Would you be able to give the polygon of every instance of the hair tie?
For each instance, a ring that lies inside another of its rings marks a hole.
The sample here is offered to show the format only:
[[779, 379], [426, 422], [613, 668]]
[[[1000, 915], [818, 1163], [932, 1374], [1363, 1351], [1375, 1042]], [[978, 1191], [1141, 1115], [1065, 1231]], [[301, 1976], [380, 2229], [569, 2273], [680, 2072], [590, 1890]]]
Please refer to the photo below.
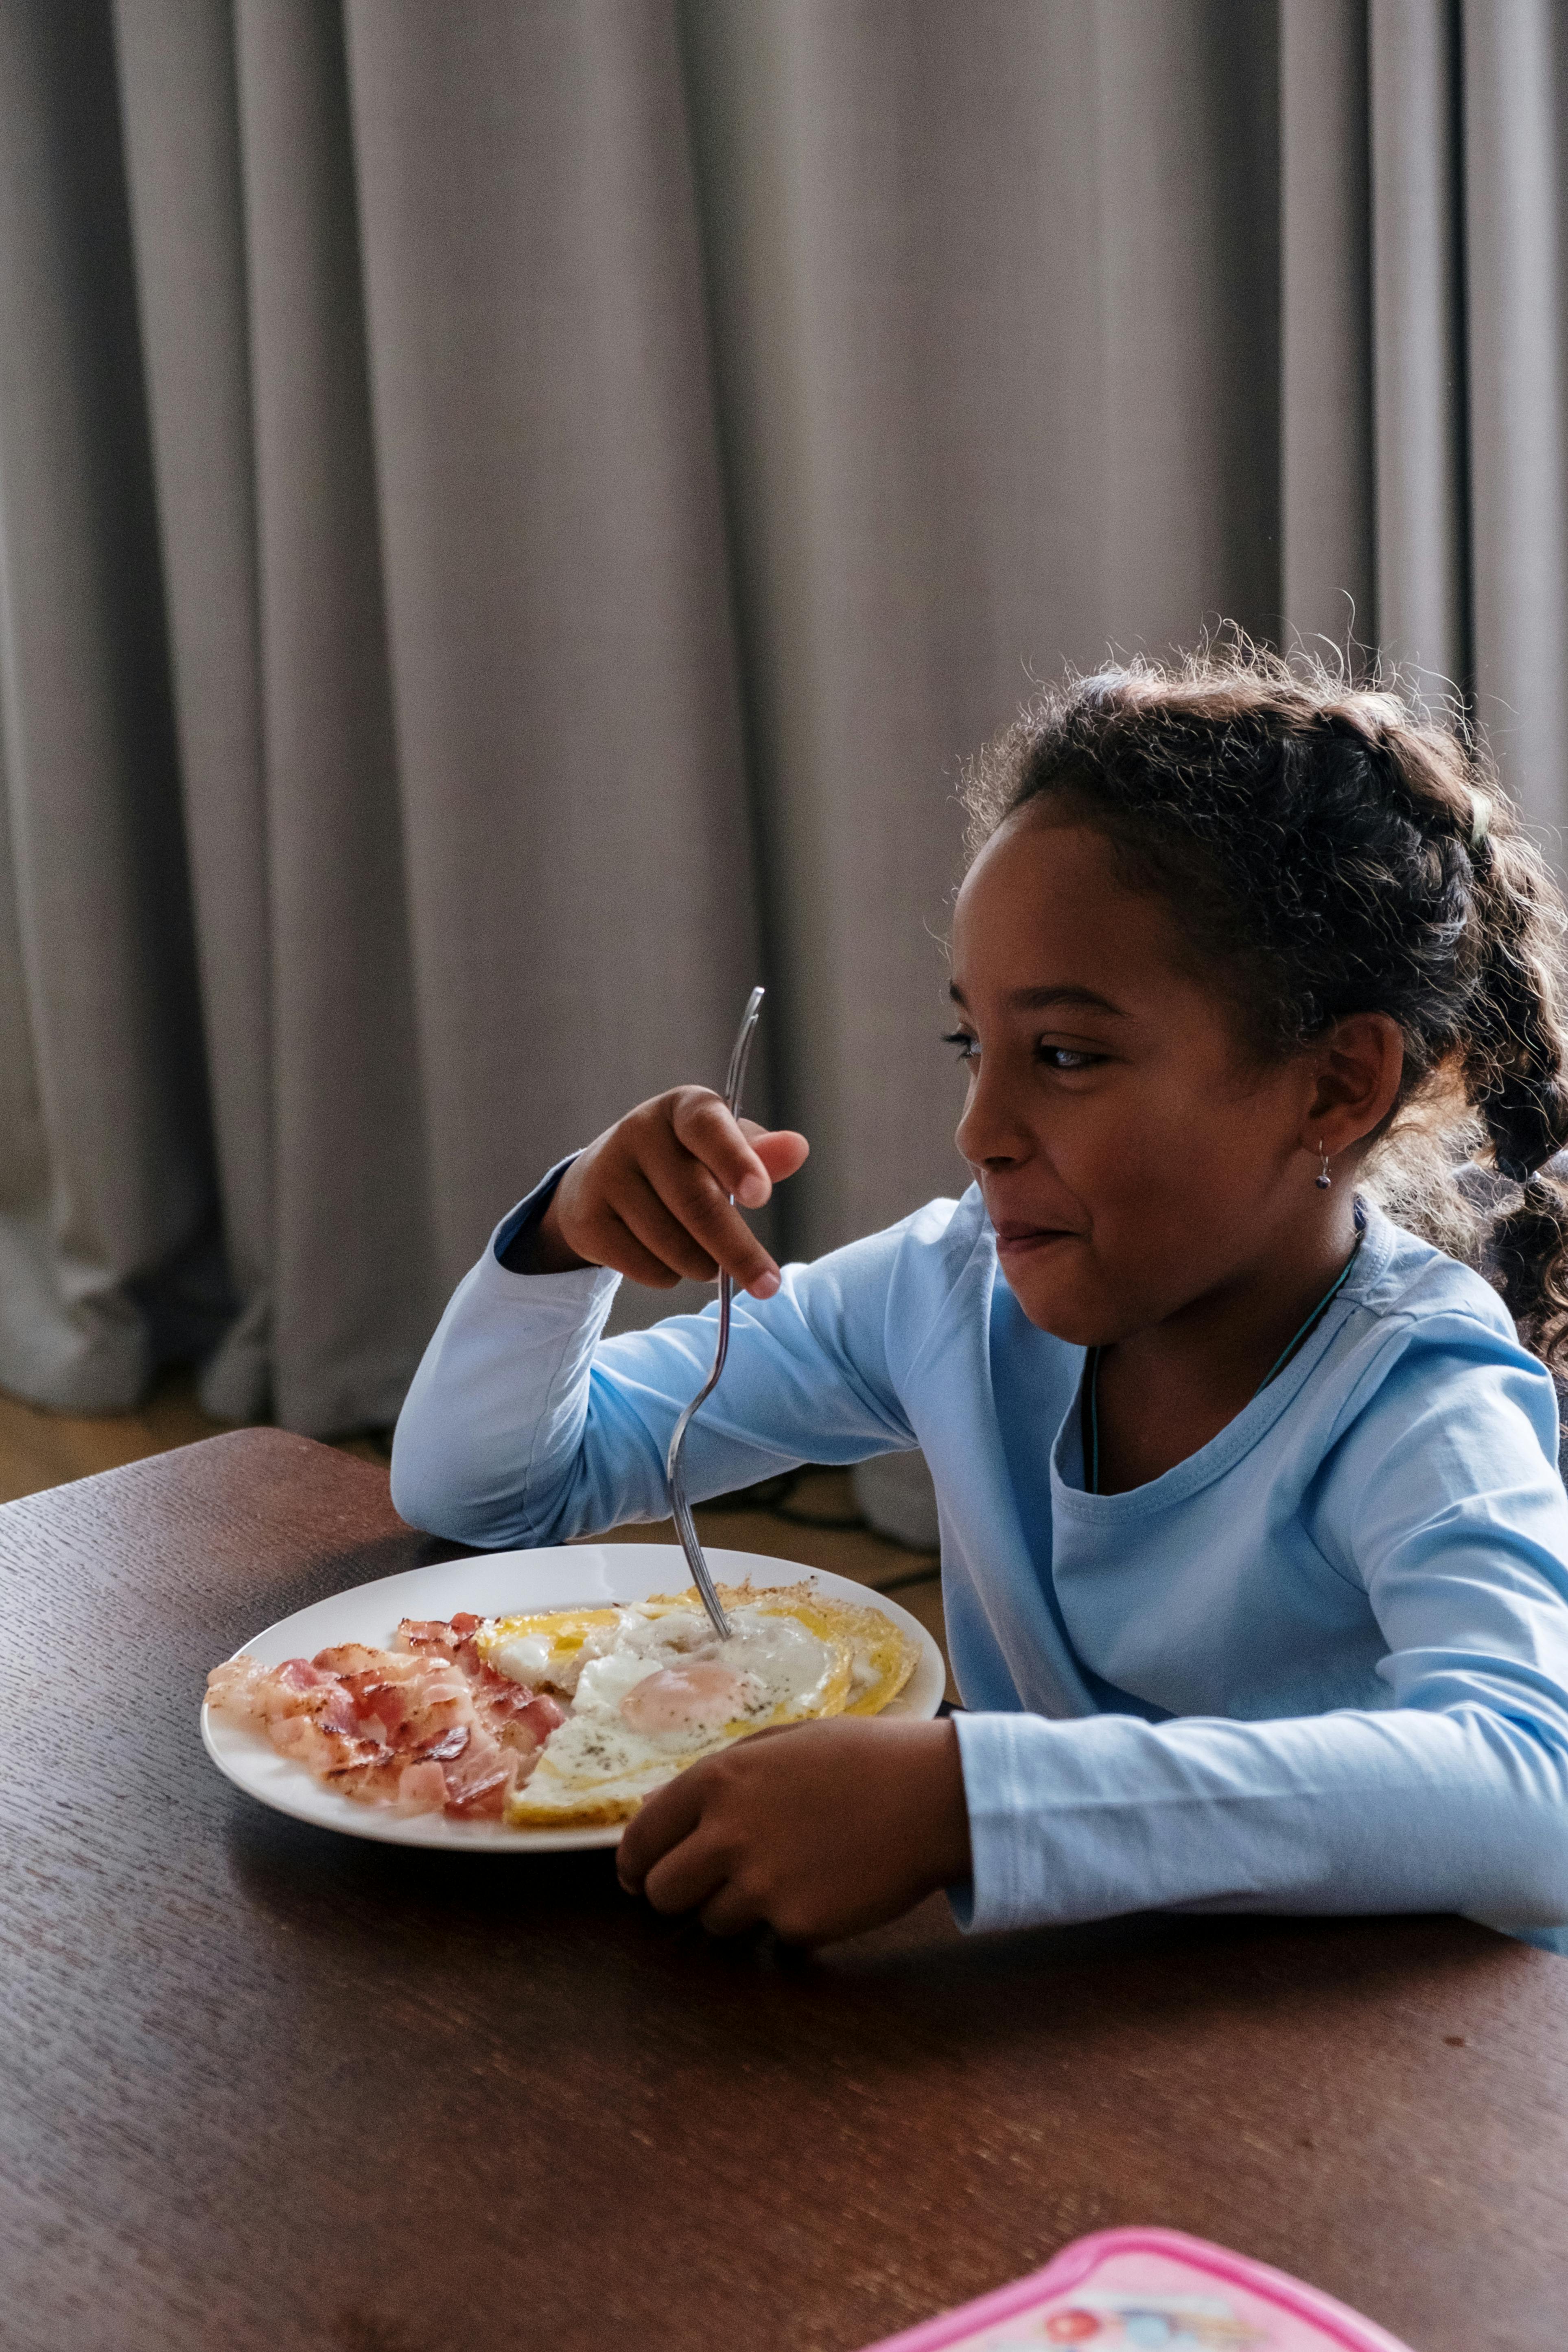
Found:
[[1479, 848], [1488, 838], [1492, 807], [1490, 796], [1472, 787], [1471, 792], [1472, 817], [1468, 845], [1472, 852]]

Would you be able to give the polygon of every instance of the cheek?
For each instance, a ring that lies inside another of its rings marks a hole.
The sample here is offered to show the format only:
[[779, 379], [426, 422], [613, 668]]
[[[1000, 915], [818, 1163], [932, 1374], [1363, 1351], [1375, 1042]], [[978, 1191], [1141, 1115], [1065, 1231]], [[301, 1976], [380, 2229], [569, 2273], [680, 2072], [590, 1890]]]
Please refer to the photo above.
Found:
[[1053, 1167], [1083, 1204], [1097, 1232], [1107, 1220], [1120, 1219], [1153, 1195], [1191, 1183], [1194, 1165], [1201, 1161], [1206, 1139], [1204, 1119], [1184, 1115], [1183, 1104], [1161, 1100], [1159, 1091], [1130, 1084], [1082, 1100], [1054, 1121], [1048, 1151]]
[[1172, 1224], [1186, 1230], [1194, 1247], [1205, 1230], [1229, 1231], [1249, 1221], [1258, 1202], [1272, 1186], [1282, 1145], [1283, 1127], [1277, 1107], [1268, 1098], [1237, 1095], [1234, 1077], [1226, 1085], [1216, 1076], [1212, 1082], [1152, 1087], [1104, 1129], [1083, 1139], [1093, 1163], [1085, 1179], [1094, 1186], [1095, 1230], [1116, 1224], [1118, 1244], [1140, 1254], [1140, 1227], [1152, 1244], [1156, 1227], [1167, 1246]]
[[1207, 1230], [1214, 1217], [1216, 1198], [1203, 1139], [1179, 1133], [1163, 1134], [1144, 1129], [1095, 1172], [1089, 1256], [1107, 1294], [1153, 1300], [1194, 1257], [1207, 1255]]
[[1271, 1179], [1270, 1119], [1266, 1107], [1237, 1101], [1231, 1088], [1145, 1088], [1083, 1106], [1085, 1116], [1060, 1123], [1051, 1151], [1053, 1167], [1089, 1215], [1087, 1241], [1008, 1266], [1006, 1277], [1028, 1319], [1075, 1344], [1108, 1344], [1184, 1305], [1223, 1276], [1244, 1253]]

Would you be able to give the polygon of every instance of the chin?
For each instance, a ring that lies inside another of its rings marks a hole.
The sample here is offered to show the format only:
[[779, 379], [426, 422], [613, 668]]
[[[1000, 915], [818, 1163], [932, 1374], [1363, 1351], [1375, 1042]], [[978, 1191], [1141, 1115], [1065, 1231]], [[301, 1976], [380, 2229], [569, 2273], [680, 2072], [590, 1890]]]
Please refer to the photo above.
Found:
[[1110, 1343], [1114, 1335], [1103, 1301], [1097, 1306], [1051, 1285], [1015, 1281], [1004, 1276], [1029, 1323], [1068, 1344], [1088, 1348]]

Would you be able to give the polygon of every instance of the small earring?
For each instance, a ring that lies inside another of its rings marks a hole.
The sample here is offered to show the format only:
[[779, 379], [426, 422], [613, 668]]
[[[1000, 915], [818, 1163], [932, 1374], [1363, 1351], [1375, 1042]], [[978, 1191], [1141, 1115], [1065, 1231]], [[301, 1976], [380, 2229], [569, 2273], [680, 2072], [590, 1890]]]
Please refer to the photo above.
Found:
[[1329, 1189], [1331, 1185], [1332, 1180], [1330, 1171], [1330, 1164], [1328, 1157], [1320, 1143], [1320, 1155], [1321, 1161], [1321, 1171], [1315, 1180], [1316, 1188], [1321, 1190]]

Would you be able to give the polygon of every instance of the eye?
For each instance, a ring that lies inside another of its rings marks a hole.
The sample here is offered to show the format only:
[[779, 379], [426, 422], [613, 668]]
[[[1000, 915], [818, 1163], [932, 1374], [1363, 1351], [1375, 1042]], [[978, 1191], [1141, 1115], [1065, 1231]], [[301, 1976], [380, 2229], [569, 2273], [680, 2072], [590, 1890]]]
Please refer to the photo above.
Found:
[[1084, 1050], [1048, 1045], [1042, 1041], [1037, 1047], [1037, 1056], [1047, 1069], [1064, 1074], [1078, 1072], [1097, 1067], [1107, 1059], [1106, 1055]]
[[979, 1057], [979, 1041], [969, 1032], [956, 1031], [942, 1035], [940, 1042], [956, 1050], [959, 1062], [966, 1065]]

